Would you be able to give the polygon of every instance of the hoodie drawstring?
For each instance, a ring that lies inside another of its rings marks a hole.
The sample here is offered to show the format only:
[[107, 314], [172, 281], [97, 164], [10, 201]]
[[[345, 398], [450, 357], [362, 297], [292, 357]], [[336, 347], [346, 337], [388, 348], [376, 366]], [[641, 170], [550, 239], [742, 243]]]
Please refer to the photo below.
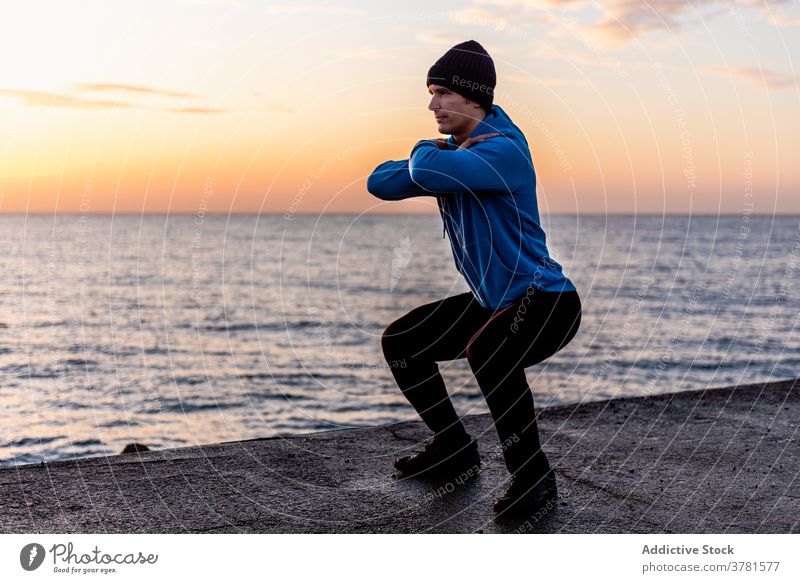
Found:
[[443, 222], [442, 223], [443, 229], [442, 236], [444, 239], [445, 235], [445, 222], [444, 212], [442, 206], [442, 201], [441, 196], [443, 195], [438, 194], [436, 195], [437, 199], [437, 202]]

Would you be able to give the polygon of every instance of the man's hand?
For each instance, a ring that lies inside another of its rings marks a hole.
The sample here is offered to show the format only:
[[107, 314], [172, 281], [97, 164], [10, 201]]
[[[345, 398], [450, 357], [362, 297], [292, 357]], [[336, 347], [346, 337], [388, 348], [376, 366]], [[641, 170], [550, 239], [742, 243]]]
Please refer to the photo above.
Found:
[[473, 137], [471, 137], [464, 141], [457, 149], [460, 150], [468, 149], [470, 147], [483, 140], [488, 138], [493, 137], [500, 135], [500, 132], [491, 133], [483, 134]]
[[443, 138], [435, 138], [434, 140], [438, 148], [444, 150], [449, 150], [450, 148], [447, 139]]

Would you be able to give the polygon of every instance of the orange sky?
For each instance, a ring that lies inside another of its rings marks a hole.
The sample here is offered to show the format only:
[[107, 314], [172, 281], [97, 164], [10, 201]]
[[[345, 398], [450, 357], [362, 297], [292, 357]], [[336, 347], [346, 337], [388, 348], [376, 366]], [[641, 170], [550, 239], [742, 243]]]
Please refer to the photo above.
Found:
[[0, 8], [2, 61], [0, 83], [0, 212], [195, 212], [204, 207], [213, 212], [437, 212], [428, 201], [383, 202], [366, 193], [366, 177], [382, 160], [406, 158], [416, 140], [437, 137], [424, 80], [429, 66], [451, 46], [468, 38], [480, 41], [494, 58], [498, 76], [495, 100], [526, 133], [537, 174], [539, 204], [544, 212], [742, 212], [752, 201], [752, 213], [800, 212], [800, 140], [800, 92], [797, 74], [800, 15], [796, 3], [702, 2], [693, 7], [664, 0], [641, 4], [614, 0], [597, 5], [584, 0], [519, 2], [496, 0], [437, 4], [434, 12], [426, 2], [378, 3], [275, 4], [199, 1], [165, 3], [35, 2]]

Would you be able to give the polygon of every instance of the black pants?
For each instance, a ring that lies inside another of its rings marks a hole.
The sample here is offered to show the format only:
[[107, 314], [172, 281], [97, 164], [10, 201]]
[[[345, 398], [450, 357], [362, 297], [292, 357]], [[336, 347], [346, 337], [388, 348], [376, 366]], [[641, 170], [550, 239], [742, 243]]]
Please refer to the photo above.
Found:
[[541, 472], [551, 466], [541, 449], [532, 393], [528, 385], [524, 369], [548, 358], [568, 344], [580, 328], [581, 302], [577, 292], [542, 292], [529, 287], [526, 295], [510, 306], [499, 310], [483, 308], [470, 291], [418, 307], [391, 323], [385, 330], [381, 338], [383, 352], [398, 386], [428, 427], [438, 435], [446, 437], [462, 436], [466, 431], [451, 402], [437, 364], [441, 361], [467, 358], [493, 417], [507, 467], [510, 472], [525, 471]]

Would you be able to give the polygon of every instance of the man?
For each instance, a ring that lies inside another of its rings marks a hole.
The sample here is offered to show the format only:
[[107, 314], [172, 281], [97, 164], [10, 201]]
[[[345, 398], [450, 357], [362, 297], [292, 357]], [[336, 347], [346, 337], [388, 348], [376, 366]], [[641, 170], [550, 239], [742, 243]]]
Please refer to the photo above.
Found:
[[397, 384], [435, 437], [421, 452], [395, 460], [396, 477], [455, 476], [481, 467], [477, 443], [467, 432], [454, 409], [436, 362], [466, 357], [490, 409], [501, 442], [505, 463], [512, 477], [504, 493], [492, 505], [496, 512], [536, 511], [558, 500], [555, 476], [541, 447], [533, 400], [524, 369], [551, 356], [571, 341], [580, 326], [581, 302], [573, 283], [563, 274], [561, 265], [549, 256], [538, 212], [535, 174], [528, 145], [522, 132], [493, 100], [496, 75], [492, 59], [480, 44], [472, 40], [454, 46], [431, 67], [425, 82], [432, 97], [428, 109], [434, 113], [439, 132], [450, 135], [448, 139], [420, 140], [413, 148], [408, 159], [381, 163], [368, 178], [368, 192], [384, 200], [400, 200], [417, 196], [436, 196], [444, 227], [449, 237], [456, 266], [472, 291], [418, 307], [390, 324], [382, 334], [382, 350]]

